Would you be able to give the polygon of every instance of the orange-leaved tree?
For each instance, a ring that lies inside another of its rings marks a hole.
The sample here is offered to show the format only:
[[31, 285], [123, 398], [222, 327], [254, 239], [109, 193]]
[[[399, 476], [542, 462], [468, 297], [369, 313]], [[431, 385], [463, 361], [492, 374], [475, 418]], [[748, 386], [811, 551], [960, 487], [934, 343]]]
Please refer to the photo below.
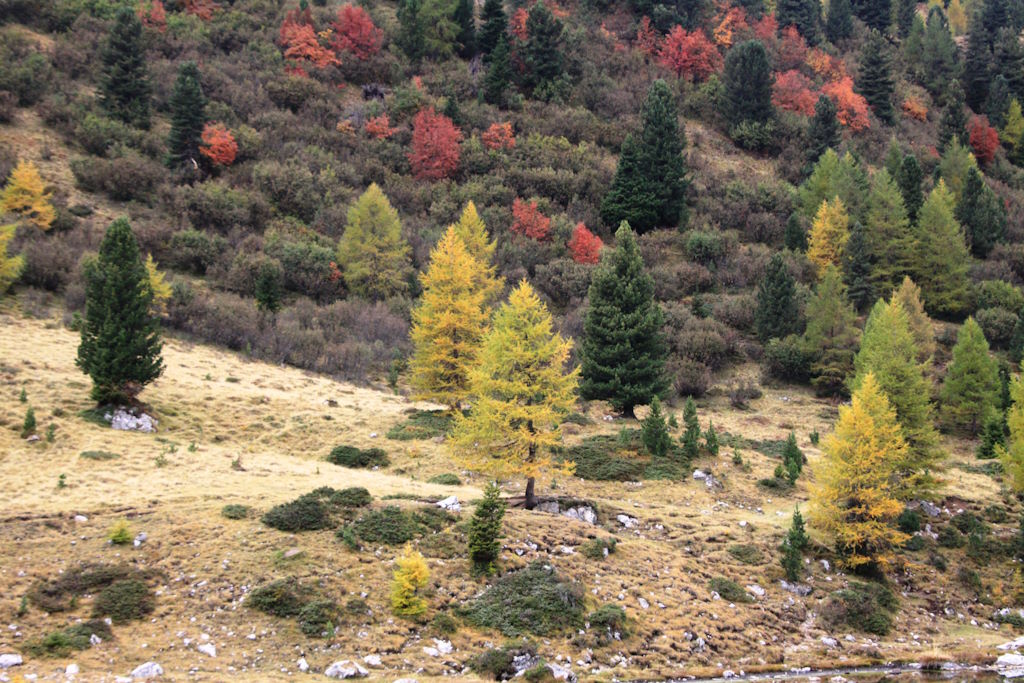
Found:
[[221, 123], [207, 123], [204, 127], [201, 136], [202, 143], [200, 147], [200, 153], [210, 160], [214, 165], [223, 166], [229, 166], [235, 161], [238, 151], [238, 145], [232, 133]]
[[431, 106], [418, 112], [413, 121], [412, 150], [408, 155], [413, 173], [418, 179], [437, 180], [452, 176], [457, 168], [460, 157], [460, 143], [462, 139], [462, 133], [448, 117], [435, 111]]
[[700, 29], [689, 32], [677, 24], [664, 39], [658, 55], [658, 62], [675, 73], [678, 78], [684, 77], [697, 81], [703, 81], [712, 74], [721, 70], [723, 63], [721, 55], [715, 46]]
[[382, 30], [376, 26], [367, 11], [362, 7], [347, 3], [338, 9], [336, 20], [332, 23], [333, 33], [331, 44], [336, 52], [348, 52], [360, 60], [367, 60], [381, 50], [384, 34]]
[[837, 117], [840, 123], [855, 132], [867, 129], [870, 125], [868, 114], [868, 105], [864, 97], [854, 92], [852, 78], [846, 76], [836, 80], [832, 81], [822, 86], [822, 93], [832, 99], [837, 109]]
[[493, 123], [485, 132], [481, 134], [481, 140], [486, 147], [493, 150], [506, 149], [511, 149], [515, 147], [515, 138], [512, 129], [511, 121], [501, 123]]
[[813, 83], [796, 68], [777, 74], [773, 87], [772, 102], [777, 108], [798, 113], [804, 116], [813, 116], [819, 95], [813, 90]]
[[386, 139], [392, 136], [398, 129], [390, 126], [390, 122], [388, 114], [386, 112], [376, 116], [368, 118], [364, 125], [365, 132], [371, 137], [377, 139]]
[[578, 222], [567, 245], [574, 261], [583, 264], [595, 264], [599, 262], [601, 248], [604, 246], [601, 238], [591, 232], [583, 222]]
[[551, 226], [551, 219], [540, 212], [537, 201], [526, 201], [516, 198], [513, 203], [512, 211], [513, 215], [512, 231], [538, 241], [543, 241], [548, 239]]
[[969, 142], [972, 150], [978, 162], [983, 165], [989, 164], [993, 159], [999, 144], [998, 132], [990, 125], [986, 116], [977, 116], [972, 118], [969, 128]]

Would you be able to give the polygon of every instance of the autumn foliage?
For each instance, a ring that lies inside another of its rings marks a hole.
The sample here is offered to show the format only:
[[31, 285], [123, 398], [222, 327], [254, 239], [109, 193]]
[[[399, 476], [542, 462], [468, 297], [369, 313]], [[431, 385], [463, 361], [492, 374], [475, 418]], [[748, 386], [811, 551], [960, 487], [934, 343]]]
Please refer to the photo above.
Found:
[[979, 163], [986, 165], [992, 161], [999, 144], [998, 132], [990, 125], [986, 116], [977, 116], [972, 119], [969, 128], [969, 142], [974, 155]]
[[186, 13], [193, 15], [204, 21], [212, 20], [214, 12], [219, 9], [219, 5], [212, 0], [185, 0], [183, 6]]
[[926, 121], [927, 117], [927, 107], [918, 99], [914, 97], [909, 97], [902, 103], [902, 110], [907, 117], [920, 121]]
[[293, 63], [288, 72], [297, 75], [305, 75], [305, 66], [312, 66], [316, 68], [323, 68], [340, 63], [333, 51], [320, 44], [320, 39], [313, 25], [309, 7], [303, 10], [293, 10], [288, 12], [279, 30], [279, 43], [284, 50], [284, 57]]
[[348, 52], [360, 60], [365, 60], [373, 56], [380, 50], [384, 36], [383, 31], [376, 26], [367, 12], [364, 8], [348, 3], [339, 8], [336, 20], [332, 23], [333, 33], [331, 44], [336, 52]]
[[773, 89], [772, 102], [777, 108], [798, 113], [805, 116], [813, 116], [815, 105], [819, 95], [813, 90], [813, 82], [794, 68], [785, 72], [777, 74]]
[[413, 119], [412, 150], [408, 156], [414, 175], [420, 179], [437, 180], [451, 176], [458, 167], [460, 152], [459, 144], [463, 138], [462, 133], [449, 118], [429, 107], [420, 111]]
[[364, 127], [365, 132], [371, 137], [375, 139], [387, 139], [395, 133], [397, 129], [390, 126], [390, 121], [387, 112], [374, 117], [371, 117], [365, 122]]
[[805, 62], [808, 52], [807, 42], [794, 26], [790, 25], [784, 28], [781, 33], [776, 60], [779, 69], [795, 69]]
[[502, 123], [493, 123], [485, 132], [481, 134], [481, 140], [486, 147], [493, 150], [506, 149], [511, 149], [515, 147], [515, 138], [512, 129], [511, 122], [504, 122]]
[[746, 12], [740, 7], [732, 7], [725, 14], [713, 31], [714, 43], [727, 51], [734, 43], [739, 42], [740, 34], [748, 33], [750, 28], [746, 18]]
[[658, 62], [675, 73], [677, 77], [685, 77], [697, 81], [702, 81], [722, 68], [722, 56], [701, 29], [689, 32], [677, 24], [667, 35], [658, 54]]
[[586, 227], [581, 221], [575, 228], [567, 245], [574, 262], [584, 264], [595, 264], [599, 261], [600, 251], [603, 246], [603, 241]]
[[659, 49], [659, 35], [652, 25], [650, 19], [645, 15], [639, 23], [634, 43], [637, 49], [649, 57], [655, 56]]
[[868, 106], [866, 100], [860, 95], [853, 91], [853, 80], [848, 76], [838, 80], [827, 83], [822, 89], [822, 93], [832, 99], [837, 109], [837, 117], [841, 124], [856, 132], [866, 129], [870, 126], [868, 115]]
[[204, 127], [201, 136], [202, 143], [200, 147], [200, 153], [207, 158], [214, 164], [220, 166], [228, 166], [232, 164], [237, 156], [238, 146], [233, 134], [222, 123], [207, 123]]
[[511, 17], [509, 23], [509, 33], [518, 41], [522, 43], [526, 42], [528, 38], [527, 22], [528, 16], [528, 11], [520, 6]]
[[536, 201], [526, 201], [516, 198], [513, 203], [512, 211], [513, 215], [513, 223], [511, 227], [513, 232], [542, 242], [548, 238], [551, 226], [551, 219], [540, 212]]
[[137, 11], [137, 15], [144, 26], [162, 33], [166, 30], [166, 12], [163, 3], [159, 0], [153, 0], [148, 3], [141, 3]]

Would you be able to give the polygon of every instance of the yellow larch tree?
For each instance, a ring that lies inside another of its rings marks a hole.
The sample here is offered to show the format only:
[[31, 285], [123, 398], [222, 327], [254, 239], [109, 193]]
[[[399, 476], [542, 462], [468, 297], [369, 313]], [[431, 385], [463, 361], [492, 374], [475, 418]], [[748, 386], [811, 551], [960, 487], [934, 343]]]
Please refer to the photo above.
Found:
[[24, 265], [24, 258], [20, 255], [8, 256], [8, 245], [16, 230], [16, 225], [12, 224], [0, 227], [0, 297], [4, 294], [20, 275]]
[[8, 182], [0, 196], [0, 207], [3, 211], [20, 215], [30, 223], [44, 231], [50, 228], [56, 216], [55, 210], [50, 201], [51, 193], [46, 190], [45, 184], [35, 164], [30, 161], [20, 160], [11, 173]]
[[495, 303], [500, 295], [503, 284], [500, 278], [496, 274], [496, 269], [493, 263], [493, 259], [496, 243], [489, 240], [485, 224], [472, 201], [468, 201], [458, 221], [451, 226], [462, 240], [469, 254], [482, 265], [478, 270], [478, 287], [483, 290], [485, 304], [490, 305]]
[[378, 185], [373, 182], [348, 210], [345, 230], [338, 244], [338, 265], [341, 270], [346, 285], [351, 292], [363, 297], [380, 300], [407, 293], [411, 270], [409, 246], [403, 238], [399, 215]]
[[873, 375], [869, 373], [854, 393], [850, 406], [841, 406], [835, 431], [823, 444], [824, 458], [815, 471], [816, 482], [811, 491], [810, 524], [833, 542], [843, 565], [851, 569], [873, 566], [885, 570], [892, 562], [892, 550], [906, 540], [907, 536], [895, 528], [895, 522], [904, 507], [893, 488], [899, 462], [905, 460], [907, 447], [894, 411]]
[[402, 555], [396, 559], [391, 588], [390, 600], [393, 612], [398, 616], [407, 617], [417, 617], [426, 612], [428, 605], [422, 594], [427, 585], [430, 573], [424, 557], [418, 552], [406, 546]]
[[1016, 376], [1011, 382], [1010, 389], [1011, 403], [1006, 415], [1009, 437], [1006, 447], [997, 446], [996, 451], [1006, 474], [1009, 475], [1011, 489], [1017, 493], [1024, 492], [1024, 380]]
[[412, 314], [413, 326], [410, 334], [414, 349], [410, 363], [411, 381], [416, 398], [436, 401], [455, 409], [467, 396], [470, 370], [475, 367], [490, 314], [480, 274], [487, 267], [472, 256], [454, 226], [450, 226], [432, 251], [428, 269], [420, 278], [424, 292]]
[[553, 331], [551, 316], [530, 285], [524, 280], [511, 293], [508, 301], [496, 311], [491, 328], [485, 336], [477, 367], [470, 373], [470, 392], [472, 407], [468, 416], [457, 414], [452, 441], [455, 456], [467, 468], [501, 480], [521, 475], [527, 479], [525, 505], [529, 510], [536, 506], [535, 478], [550, 474], [572, 474], [574, 464], [556, 461], [551, 450], [561, 439], [560, 422], [573, 408], [578, 382], [578, 368], [567, 372], [566, 367], [572, 343]]
[[152, 254], [148, 254], [145, 265], [149, 281], [149, 285], [153, 295], [151, 309], [153, 313], [161, 314], [166, 311], [166, 303], [170, 298], [172, 294], [172, 287], [166, 282], [164, 273], [158, 269], [158, 265], [153, 258]]
[[811, 228], [808, 244], [807, 257], [817, 268], [818, 273], [822, 274], [828, 265], [840, 267], [843, 251], [849, 238], [849, 218], [846, 208], [841, 199], [835, 197], [832, 201], [827, 200], [823, 201], [818, 210]]
[[917, 357], [919, 362], [929, 364], [937, 348], [932, 320], [926, 313], [921, 296], [921, 290], [909, 276], [904, 276], [902, 283], [892, 294], [892, 300], [900, 303], [908, 318], [909, 327], [917, 348], [918, 353]]

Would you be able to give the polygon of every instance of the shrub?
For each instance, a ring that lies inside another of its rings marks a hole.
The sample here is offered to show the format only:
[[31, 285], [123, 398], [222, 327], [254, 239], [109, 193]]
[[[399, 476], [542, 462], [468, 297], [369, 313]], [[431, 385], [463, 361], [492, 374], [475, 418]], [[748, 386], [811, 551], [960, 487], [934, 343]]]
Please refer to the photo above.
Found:
[[[359, 541], [367, 543], [382, 543], [388, 545], [401, 545], [420, 535], [441, 530], [455, 521], [456, 517], [441, 509], [433, 506], [420, 508], [411, 512], [404, 511], [396, 506], [388, 506], [383, 509], [368, 511], [350, 525], [339, 531], [339, 536], [348, 543]], [[345, 534], [351, 534], [350, 539], [345, 538]]]
[[921, 513], [916, 510], [906, 508], [899, 516], [897, 520], [897, 525], [900, 531], [909, 534], [913, 534], [921, 529], [922, 521]]
[[403, 422], [396, 425], [389, 430], [386, 435], [388, 439], [401, 441], [412, 440], [423, 440], [446, 435], [450, 430], [453, 423], [453, 416], [446, 411], [415, 411]]
[[951, 525], [946, 525], [939, 529], [937, 536], [937, 542], [941, 547], [950, 548], [959, 548], [965, 546], [965, 541], [963, 535], [958, 529]]
[[591, 539], [585, 542], [581, 547], [581, 553], [586, 557], [590, 559], [602, 559], [610, 554], [615, 553], [618, 540], [612, 537], [597, 539]]
[[619, 639], [628, 635], [626, 612], [620, 606], [613, 604], [605, 604], [592, 612], [587, 616], [587, 620], [592, 628], [600, 632], [603, 638], [611, 639], [618, 635]]
[[328, 600], [314, 600], [307, 603], [300, 608], [297, 615], [300, 628], [305, 635], [312, 637], [319, 637], [329, 635], [338, 613], [337, 605], [333, 602]]
[[362, 449], [352, 446], [342, 445], [334, 448], [327, 457], [327, 461], [337, 465], [352, 468], [362, 468], [385, 467], [389, 465], [390, 461], [385, 451], [379, 448]]
[[262, 523], [273, 528], [283, 531], [291, 532], [323, 529], [329, 527], [330, 521], [327, 509], [320, 500], [303, 496], [295, 500], [275, 506], [265, 513], [261, 519]]
[[576, 466], [574, 475], [586, 480], [601, 481], [637, 481], [642, 478], [643, 464], [638, 460], [616, 456], [617, 442], [614, 436], [600, 435], [585, 438], [582, 443], [566, 449], [563, 456], [564, 460], [574, 462]]
[[93, 615], [99, 617], [108, 617], [115, 623], [121, 623], [142, 618], [153, 611], [155, 607], [153, 595], [146, 583], [138, 579], [123, 579], [112, 583], [97, 594], [93, 606]]
[[763, 555], [761, 551], [757, 546], [745, 544], [736, 544], [728, 547], [727, 552], [737, 560], [745, 564], [755, 565], [763, 563]]
[[458, 631], [459, 625], [456, 619], [446, 612], [440, 612], [432, 618], [430, 624], [433, 631], [442, 635], [452, 635]]
[[458, 486], [462, 484], [461, 480], [457, 475], [450, 473], [442, 473], [434, 476], [428, 479], [428, 483], [447, 485], [454, 486]]
[[875, 583], [851, 583], [848, 588], [832, 593], [822, 608], [822, 620], [832, 628], [847, 627], [877, 635], [887, 635], [892, 627], [892, 614], [898, 607], [896, 596], [888, 586]]
[[977, 309], [1000, 308], [1010, 311], [1018, 311], [1024, 308], [1024, 295], [1019, 288], [1008, 282], [1001, 280], [986, 280], [977, 286]]
[[986, 339], [996, 348], [1004, 348], [1008, 347], [1013, 336], [1013, 332], [1018, 322], [1018, 314], [1003, 308], [986, 308], [978, 310], [975, 314], [975, 318], [982, 330]]
[[226, 248], [226, 243], [224, 239], [218, 236], [211, 237], [202, 231], [187, 229], [175, 233], [172, 237], [164, 261], [170, 267], [200, 275], [204, 275], [211, 266], [215, 264]]
[[277, 580], [253, 590], [249, 596], [247, 603], [253, 608], [270, 615], [282, 617], [291, 617], [299, 615], [302, 609], [311, 599], [312, 591], [301, 584], [295, 579], [290, 577], [283, 579]]
[[129, 523], [126, 518], [121, 518], [114, 523], [108, 531], [107, 537], [109, 542], [116, 545], [123, 545], [132, 543], [133, 537]]
[[107, 451], [99, 450], [90, 450], [88, 451], [84, 451], [79, 454], [81, 458], [100, 461], [106, 460], [119, 459], [121, 455]]
[[28, 641], [22, 649], [25, 653], [35, 657], [66, 657], [76, 650], [84, 650], [91, 647], [91, 639], [93, 635], [105, 640], [112, 637], [111, 628], [101, 619], [92, 619], [85, 622], [73, 625], [61, 630], [52, 632], [41, 638], [36, 638]]
[[710, 590], [718, 593], [721, 598], [730, 602], [739, 603], [753, 602], [751, 596], [737, 583], [729, 579], [722, 577], [716, 577], [710, 580], [709, 585]]
[[522, 658], [531, 659], [536, 656], [536, 651], [531, 645], [525, 644], [517, 646], [509, 646], [488, 649], [472, 659], [469, 663], [470, 668], [480, 674], [489, 676], [496, 681], [512, 679], [516, 674], [516, 669], [513, 662]]
[[543, 636], [579, 627], [583, 623], [584, 595], [579, 585], [564, 579], [552, 568], [536, 562], [526, 568], [499, 578], [480, 596], [469, 603], [465, 609], [465, 618], [479, 628], [494, 628], [507, 637], [516, 637], [530, 633]]
[[794, 335], [790, 335], [784, 338], [770, 340], [765, 347], [762, 363], [765, 373], [770, 377], [787, 381], [802, 382], [808, 381], [811, 372], [810, 368], [815, 358], [813, 351], [806, 348], [801, 337]]
[[47, 612], [61, 612], [72, 608], [74, 604], [73, 598], [102, 589], [117, 581], [128, 579], [143, 579], [148, 575], [128, 566], [91, 563], [79, 565], [68, 570], [54, 580], [36, 583], [28, 594], [29, 600], [37, 607]]
[[698, 398], [703, 397], [711, 386], [711, 370], [702, 362], [685, 357], [670, 361], [668, 371], [673, 378], [673, 387], [677, 395]]
[[744, 380], [731, 385], [728, 392], [730, 403], [734, 408], [741, 409], [747, 409], [751, 400], [755, 400], [762, 397], [763, 393], [760, 387], [755, 383], [748, 380]]
[[239, 504], [228, 504], [223, 507], [221, 511], [222, 516], [228, 519], [236, 520], [248, 518], [251, 509], [247, 506]]
[[368, 490], [362, 487], [350, 487], [339, 491], [334, 491], [329, 497], [330, 502], [336, 505], [347, 508], [358, 508], [367, 506], [374, 500]]

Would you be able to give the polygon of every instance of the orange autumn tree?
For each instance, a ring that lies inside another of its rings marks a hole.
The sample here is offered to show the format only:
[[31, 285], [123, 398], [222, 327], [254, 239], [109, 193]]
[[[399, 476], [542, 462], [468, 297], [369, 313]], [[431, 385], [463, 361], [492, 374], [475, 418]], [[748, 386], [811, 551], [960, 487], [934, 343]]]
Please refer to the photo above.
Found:
[[722, 69], [722, 56], [701, 29], [689, 32], [676, 24], [665, 38], [658, 54], [658, 62], [675, 73], [678, 78], [686, 77], [696, 81], [702, 81]]
[[648, 57], [653, 57], [658, 53], [660, 38], [657, 32], [652, 25], [649, 17], [643, 16], [639, 23], [634, 43], [637, 49], [642, 53]]
[[813, 83], [797, 70], [793, 69], [777, 75], [773, 88], [772, 102], [777, 108], [798, 113], [804, 116], [813, 116], [816, 102], [819, 96], [813, 89]]
[[854, 132], [865, 130], [870, 126], [868, 115], [868, 106], [866, 100], [860, 95], [853, 91], [853, 79], [847, 76], [838, 80], [827, 83], [822, 89], [822, 93], [832, 99], [837, 109], [837, 117], [840, 123]]
[[347, 3], [338, 10], [336, 20], [332, 23], [333, 33], [331, 44], [336, 52], [346, 52], [353, 55], [359, 60], [367, 60], [380, 50], [384, 36], [383, 31], [376, 26], [367, 11], [361, 7]]
[[365, 132], [371, 137], [375, 139], [386, 139], [392, 136], [398, 129], [390, 126], [389, 115], [385, 112], [377, 116], [368, 118], [364, 125]]
[[750, 30], [745, 11], [740, 7], [731, 7], [724, 15], [722, 19], [713, 31], [714, 43], [726, 50], [741, 39], [741, 34], [747, 34]]
[[598, 263], [603, 242], [601, 238], [591, 232], [583, 222], [578, 222], [567, 245], [573, 259], [576, 263], [587, 264], [594, 264]]
[[460, 157], [460, 143], [462, 139], [462, 133], [447, 116], [437, 113], [431, 106], [418, 112], [413, 121], [412, 150], [408, 155], [414, 176], [419, 179], [438, 180], [452, 176], [457, 168]]
[[333, 65], [337, 65], [341, 63], [331, 50], [322, 46], [319, 41], [319, 37], [313, 27], [307, 24], [299, 24], [291, 28], [288, 32], [288, 37], [284, 52], [284, 57], [301, 65], [307, 64], [320, 69]]
[[808, 52], [807, 42], [794, 26], [790, 25], [784, 28], [781, 32], [776, 58], [777, 69], [784, 70], [794, 69], [805, 63]]
[[910, 96], [903, 101], [902, 108], [904, 114], [910, 118], [923, 122], [927, 120], [927, 107], [916, 97]]
[[148, 3], [140, 3], [136, 13], [144, 26], [162, 33], [166, 30], [166, 13], [165, 8], [161, 0], [153, 0]]
[[515, 138], [512, 129], [511, 121], [501, 123], [493, 123], [485, 132], [481, 134], [481, 140], [486, 147], [493, 150], [507, 149], [511, 149], [515, 147]]
[[211, 21], [215, 12], [221, 7], [213, 0], [185, 0], [183, 5], [185, 13], [193, 15], [204, 21]]
[[969, 142], [975, 157], [980, 164], [986, 165], [991, 162], [1000, 143], [997, 131], [990, 125], [986, 116], [976, 116], [971, 119], [969, 130]]
[[538, 241], [544, 241], [548, 239], [551, 226], [551, 219], [540, 212], [537, 201], [526, 202], [516, 197], [513, 203], [512, 211], [513, 217], [512, 231]]
[[206, 123], [201, 134], [201, 140], [200, 153], [211, 161], [214, 165], [223, 166], [228, 166], [232, 164], [237, 156], [238, 146], [233, 134], [222, 123]]

